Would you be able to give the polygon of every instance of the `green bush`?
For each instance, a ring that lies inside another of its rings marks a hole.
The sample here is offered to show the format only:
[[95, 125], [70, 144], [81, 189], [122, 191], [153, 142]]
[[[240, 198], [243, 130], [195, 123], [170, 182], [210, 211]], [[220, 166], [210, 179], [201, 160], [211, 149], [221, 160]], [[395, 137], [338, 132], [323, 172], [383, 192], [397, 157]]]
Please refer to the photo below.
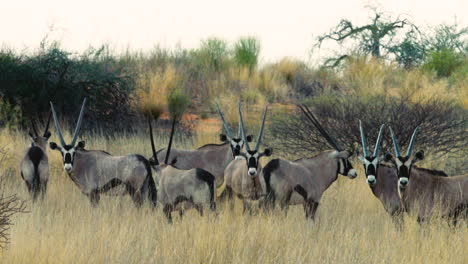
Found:
[[235, 43], [234, 48], [234, 59], [239, 66], [247, 67], [251, 72], [254, 70], [257, 65], [260, 51], [260, 44], [259, 40], [253, 37], [245, 37], [240, 39]]
[[427, 61], [424, 65], [423, 68], [427, 70], [431, 70], [436, 72], [436, 73], [439, 78], [444, 77], [448, 77], [456, 70], [463, 65], [463, 55], [450, 49], [443, 49], [439, 51], [434, 51], [429, 54]]

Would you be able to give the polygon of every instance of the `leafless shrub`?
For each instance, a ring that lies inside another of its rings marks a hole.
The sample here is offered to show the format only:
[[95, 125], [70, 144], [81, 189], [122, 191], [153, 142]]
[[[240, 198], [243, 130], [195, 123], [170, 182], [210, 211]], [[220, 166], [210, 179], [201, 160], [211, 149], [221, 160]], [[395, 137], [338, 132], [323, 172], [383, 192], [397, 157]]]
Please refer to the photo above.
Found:
[[[21, 200], [14, 194], [10, 195], [6, 195], [5, 192], [4, 184], [2, 175], [0, 175], [0, 248], [4, 248], [9, 242], [9, 231], [12, 224], [11, 220], [14, 215], [18, 213], [26, 213], [26, 206], [25, 201]], [[3, 150], [0, 150], [0, 166], [4, 160], [4, 154]]]
[[[413, 131], [419, 125], [421, 130], [416, 140], [417, 149], [435, 150], [436, 154], [459, 153], [468, 146], [468, 132], [467, 127], [468, 116], [465, 110], [459, 108], [449, 102], [434, 98], [415, 103], [406, 98], [400, 98], [384, 96], [369, 96], [365, 97], [352, 95], [338, 96], [330, 96], [324, 95], [307, 101], [306, 105], [310, 106], [321, 123], [338, 142], [343, 148], [353, 150], [360, 150], [360, 136], [358, 120], [362, 120], [368, 143], [371, 147], [375, 143], [380, 125], [385, 124], [392, 127], [395, 132], [400, 146], [407, 146]], [[307, 122], [300, 110], [296, 110], [293, 115], [283, 113], [272, 118], [271, 133], [276, 139], [274, 144], [278, 150], [295, 155], [303, 155], [307, 153], [319, 151], [330, 148], [318, 131]], [[388, 130], [385, 130], [382, 151], [391, 151], [392, 145], [389, 135]]]

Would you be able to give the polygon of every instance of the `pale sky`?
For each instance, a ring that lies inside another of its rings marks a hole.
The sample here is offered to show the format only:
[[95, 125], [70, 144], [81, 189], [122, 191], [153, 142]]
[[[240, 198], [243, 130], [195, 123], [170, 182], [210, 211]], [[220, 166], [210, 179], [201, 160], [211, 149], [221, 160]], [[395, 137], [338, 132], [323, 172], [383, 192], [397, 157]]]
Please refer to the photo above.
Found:
[[[80, 51], [92, 45], [97, 46], [103, 43], [111, 43], [114, 48], [121, 49], [128, 47], [138, 50], [148, 50], [158, 44], [166, 48], [173, 48], [178, 44], [184, 48], [196, 48], [202, 39], [214, 36], [233, 41], [241, 36], [250, 35], [256, 36], [261, 40], [262, 48], [261, 55], [264, 61], [270, 61], [286, 56], [307, 59], [314, 42], [314, 37], [328, 31], [333, 26], [337, 24], [341, 18], [348, 18], [357, 23], [365, 22], [369, 14], [364, 6], [368, 1], [357, 0], [339, 1], [335, 0], [307, 1], [291, 0], [285, 1], [263, 0], [239, 0], [235, 1], [213, 0], [194, 0], [190, 1], [174, 0], [159, 1], [141, 0], [124, 1], [116, 0], [84, 0], [78, 1], [56, 0], [0, 0], [0, 44], [20, 50], [35, 50], [51, 25], [55, 25], [56, 30], [51, 38], [62, 41], [64, 47], [73, 51]], [[429, 0], [380, 0], [380, 4], [384, 10], [397, 14], [404, 13], [410, 15], [415, 23], [420, 26], [440, 24], [444, 22], [453, 23], [455, 15], [460, 24], [466, 26], [468, 22], [468, 1], [458, 0], [433, 1]]]

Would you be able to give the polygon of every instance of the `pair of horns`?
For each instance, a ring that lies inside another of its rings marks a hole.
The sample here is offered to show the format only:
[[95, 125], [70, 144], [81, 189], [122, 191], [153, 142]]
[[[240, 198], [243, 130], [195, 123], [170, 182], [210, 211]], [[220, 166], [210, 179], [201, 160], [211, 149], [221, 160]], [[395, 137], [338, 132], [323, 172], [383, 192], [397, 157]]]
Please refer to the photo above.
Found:
[[[78, 138], [81, 125], [83, 117], [85, 107], [87, 99], [85, 98], [83, 101], [78, 120], [76, 126], [74, 134], [72, 140], [70, 144], [71, 146], [75, 146], [77, 138]], [[66, 145], [58, 120], [56, 112], [54, 106], [52, 102], [50, 102], [52, 113], [54, 119], [54, 123], [60, 140], [61, 145], [64, 146]]]
[[[365, 157], [370, 157], [369, 152], [369, 150], [366, 141], [367, 141], [365, 135], [361, 120], [359, 120], [360, 132], [362, 145], [363, 151]], [[378, 136], [372, 157], [374, 157], [378, 156], [380, 148], [382, 141], [382, 134], [385, 127], [385, 124], [382, 124], [380, 128]]]
[[[246, 135], [245, 131], [243, 118], [242, 113], [241, 104], [240, 101], [238, 106], [240, 125], [240, 129], [242, 136], [242, 138], [245, 143], [245, 144], [247, 151], [251, 151], [251, 149], [248, 140], [246, 139]], [[256, 141], [255, 151], [258, 151], [260, 146], [264, 129], [265, 119], [266, 121], [266, 116], [268, 108], [268, 105], [267, 105], [264, 112], [261, 126], [260, 131], [258, 135], [257, 142]]]
[[[170, 138], [167, 149], [164, 163], [168, 165], [168, 160], [169, 158], [172, 145], [176, 122], [177, 122], [177, 118], [175, 115], [172, 120], [171, 130], [170, 134]], [[152, 125], [152, 120], [150, 115], [148, 115], [148, 123], [150, 132], [151, 148], [152, 146], [153, 157], [156, 165], [160, 165], [157, 155], [154, 140]]]
[[317, 119], [311, 111], [306, 105], [302, 104], [301, 104], [297, 106], [299, 107], [310, 122], [319, 132], [335, 150], [339, 151], [343, 151], [334, 138], [325, 130]]
[[[417, 127], [416, 127], [412, 135], [408, 148], [407, 152], [406, 157], [409, 157], [412, 153], [414, 146], [416, 135], [420, 128], [419, 126]], [[391, 134], [392, 139], [394, 147], [395, 154], [397, 157], [401, 157], [401, 155], [398, 144], [397, 142], [396, 137], [391, 127], [389, 127]]]
[[[49, 125], [50, 123], [52, 112], [50, 112], [43, 135], [45, 137], [49, 129]], [[37, 138], [39, 135], [37, 127], [35, 122], [33, 118], [31, 121], [31, 122], [33, 130], [34, 133]]]

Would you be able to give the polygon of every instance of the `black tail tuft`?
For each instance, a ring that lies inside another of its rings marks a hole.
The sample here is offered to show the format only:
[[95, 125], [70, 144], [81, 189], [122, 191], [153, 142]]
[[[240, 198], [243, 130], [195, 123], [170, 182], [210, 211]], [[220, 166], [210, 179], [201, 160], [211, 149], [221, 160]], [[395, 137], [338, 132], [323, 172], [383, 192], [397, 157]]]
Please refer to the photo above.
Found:
[[150, 162], [144, 157], [140, 155], [135, 155], [139, 161], [140, 161], [144, 164], [147, 171], [147, 177], [144, 184], [147, 184], [148, 190], [148, 198], [152, 206], [155, 207], [157, 206], [157, 191], [156, 187], [155, 182], [152, 176], [152, 172]]
[[275, 202], [275, 194], [272, 188], [271, 187], [271, 181], [270, 183], [271, 177], [271, 173], [277, 169], [279, 168], [279, 159], [274, 159], [269, 162], [268, 163], [262, 170], [264, 179], [266, 184], [266, 202], [271, 204], [272, 206]]
[[196, 170], [196, 174], [197, 178], [207, 183], [209, 187], [210, 193], [210, 208], [211, 210], [215, 210], [216, 209], [216, 205], [214, 200], [215, 188], [214, 184], [215, 178], [211, 173], [203, 169], [197, 168]]
[[36, 200], [41, 190], [41, 185], [39, 171], [39, 167], [38, 169], [39, 164], [44, 157], [44, 152], [40, 147], [34, 146], [29, 149], [28, 154], [29, 159], [32, 161], [34, 169], [34, 174], [31, 186], [31, 191], [33, 199], [34, 200]]

